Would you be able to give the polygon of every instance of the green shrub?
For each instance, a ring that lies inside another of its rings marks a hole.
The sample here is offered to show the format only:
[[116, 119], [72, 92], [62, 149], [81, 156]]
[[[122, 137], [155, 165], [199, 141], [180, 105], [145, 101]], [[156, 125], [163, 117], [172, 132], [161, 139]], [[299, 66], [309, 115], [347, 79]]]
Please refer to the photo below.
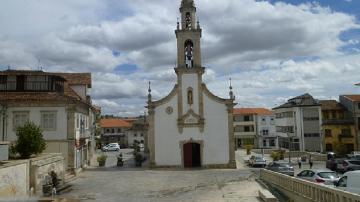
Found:
[[43, 137], [42, 132], [39, 126], [38, 126], [33, 123], [29, 122], [24, 125], [25, 126], [19, 127], [17, 128], [16, 133], [17, 136], [17, 140], [14, 147], [16, 152], [20, 154], [20, 157], [25, 159], [30, 157], [33, 154], [40, 154], [46, 147], [46, 143]]
[[97, 160], [99, 164], [99, 166], [105, 166], [106, 161], [107, 157], [106, 155], [100, 155], [102, 156], [98, 156], [97, 159]]
[[270, 157], [274, 160], [272, 161], [278, 161], [279, 160], [281, 156], [280, 152], [277, 152], [273, 151], [270, 156], [272, 156]]

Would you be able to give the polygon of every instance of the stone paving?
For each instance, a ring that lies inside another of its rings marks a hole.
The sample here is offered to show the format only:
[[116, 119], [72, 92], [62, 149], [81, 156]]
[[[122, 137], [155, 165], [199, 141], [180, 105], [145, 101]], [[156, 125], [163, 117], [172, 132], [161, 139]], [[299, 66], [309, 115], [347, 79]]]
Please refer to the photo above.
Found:
[[[197, 170], [151, 170], [143, 168], [133, 168], [131, 164], [133, 160], [130, 157], [125, 163], [125, 168], [120, 168], [116, 167], [116, 158], [117, 152], [108, 153], [108, 160], [105, 168], [99, 168], [95, 167], [89, 168], [80, 174], [78, 179], [70, 183], [73, 186], [71, 191], [62, 195], [61, 197], [68, 197], [80, 199], [82, 201], [165, 201], [229, 201], [252, 202], [260, 201], [258, 198], [258, 190], [263, 188], [255, 181], [256, 175], [248, 168], [235, 169], [225, 170], [227, 169]], [[123, 159], [125, 159], [131, 155], [127, 156]]]

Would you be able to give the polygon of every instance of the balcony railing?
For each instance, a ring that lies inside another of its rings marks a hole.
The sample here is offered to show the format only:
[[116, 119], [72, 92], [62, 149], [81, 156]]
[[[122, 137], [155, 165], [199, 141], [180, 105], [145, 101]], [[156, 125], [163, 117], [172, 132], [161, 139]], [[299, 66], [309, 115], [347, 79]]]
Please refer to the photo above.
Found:
[[337, 125], [350, 124], [354, 124], [354, 120], [352, 119], [325, 119], [322, 121], [323, 125]]
[[55, 81], [49, 80], [51, 81], [28, 81], [22, 82], [12, 81], [8, 81], [5, 83], [0, 83], [0, 91], [19, 92], [25, 92], [23, 91], [30, 92], [46, 92], [50, 91], [63, 92], [64, 90], [64, 82], [62, 81]]

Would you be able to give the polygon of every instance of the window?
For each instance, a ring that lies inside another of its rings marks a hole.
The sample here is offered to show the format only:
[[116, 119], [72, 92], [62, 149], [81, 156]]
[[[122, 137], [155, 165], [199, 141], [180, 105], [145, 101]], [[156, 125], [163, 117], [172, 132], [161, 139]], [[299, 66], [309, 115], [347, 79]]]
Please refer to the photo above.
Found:
[[134, 137], [137, 137], [137, 135], [138, 134], [134, 133]]
[[347, 187], [347, 176], [342, 177], [340, 180], [339, 180], [337, 185], [339, 186], [337, 187]]
[[266, 147], [266, 140], [263, 140], [263, 146]]
[[250, 116], [244, 116], [244, 121], [250, 121]]
[[358, 109], [360, 109], [360, 103], [358, 103]]
[[16, 130], [16, 128], [23, 126], [23, 125], [29, 121], [29, 112], [13, 112], [13, 129]]
[[106, 132], [109, 133], [110, 133], [110, 129], [106, 129]]
[[55, 116], [58, 114], [54, 111], [43, 111], [45, 112], [41, 112], [41, 128], [44, 130], [56, 130], [56, 121], [57, 117]]
[[344, 136], [351, 136], [351, 130], [349, 129], [341, 129], [341, 134]]
[[323, 117], [325, 120], [329, 119], [329, 113], [326, 111], [323, 112]]
[[270, 142], [270, 146], [272, 147], [276, 146], [275, 143], [275, 139], [271, 139]]
[[118, 133], [121, 133], [121, 128], [118, 128]]
[[144, 136], [141, 132], [141, 137], [143, 137]]
[[326, 151], [333, 151], [333, 149], [332, 144], [326, 144]]
[[332, 111], [332, 119], [336, 119], [336, 111]]
[[115, 133], [115, 129], [114, 128], [110, 131], [113, 133]]
[[262, 131], [262, 135], [268, 135], [269, 134], [269, 130], [265, 129], [263, 130]]
[[76, 128], [78, 129], [80, 126], [80, 118], [79, 114], [76, 114]]
[[320, 134], [318, 133], [307, 133], [303, 135], [305, 136], [303, 137], [320, 137]]
[[358, 117], [358, 128], [360, 131], [360, 117]]
[[332, 133], [331, 129], [325, 129], [325, 137], [332, 137]]

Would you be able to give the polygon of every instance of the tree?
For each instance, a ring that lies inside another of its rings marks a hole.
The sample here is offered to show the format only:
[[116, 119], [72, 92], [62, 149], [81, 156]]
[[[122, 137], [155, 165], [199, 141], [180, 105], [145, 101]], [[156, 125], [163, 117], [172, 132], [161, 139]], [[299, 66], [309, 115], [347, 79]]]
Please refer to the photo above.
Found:
[[17, 128], [16, 133], [16, 134], [18, 138], [15, 144], [15, 149], [20, 155], [20, 157], [25, 159], [30, 157], [33, 154], [38, 154], [42, 152], [46, 147], [46, 143], [43, 137], [40, 127], [31, 122], [27, 122], [24, 126], [20, 127]]

